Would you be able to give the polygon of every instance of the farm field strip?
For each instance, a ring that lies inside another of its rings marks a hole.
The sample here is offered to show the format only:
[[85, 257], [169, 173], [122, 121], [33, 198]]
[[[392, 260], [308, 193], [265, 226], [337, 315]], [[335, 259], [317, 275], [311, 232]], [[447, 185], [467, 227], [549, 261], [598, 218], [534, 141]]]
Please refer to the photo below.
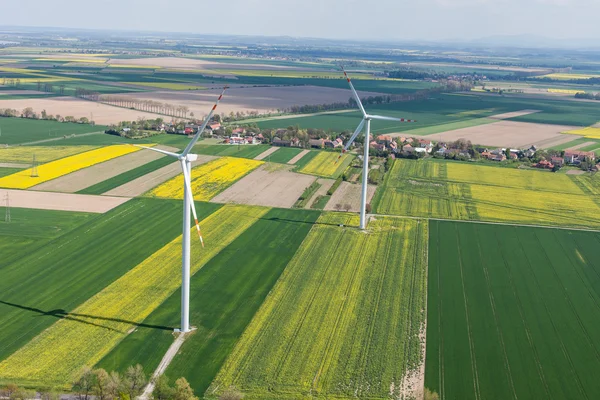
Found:
[[132, 146], [118, 145], [114, 145], [88, 151], [44, 164], [37, 167], [38, 177], [31, 177], [31, 169], [24, 170], [12, 175], [0, 178], [0, 187], [18, 189], [26, 189], [71, 173], [124, 155], [138, 151], [141, 149]]
[[[69, 313], [75, 308], [100, 291], [179, 235], [181, 231], [181, 202], [175, 201], [148, 199], [135, 199], [105, 214], [87, 219], [85, 223], [38, 248], [29, 252], [21, 258], [0, 270], [0, 291], [2, 295], [0, 306], [0, 361], [5, 359], [57, 321], [69, 318], [83, 325], [88, 322], [102, 325], [102, 320], [90, 318], [86, 322]], [[145, 224], [146, 229], [129, 229], [148, 215], [154, 215]], [[200, 212], [205, 214], [218, 207], [210, 204], [199, 204]], [[28, 213], [38, 213], [38, 210], [27, 210]], [[0, 372], [0, 379], [5, 380], [5, 375]], [[147, 229], [154, 233], [149, 236]]]
[[600, 295], [595, 288], [600, 268], [593, 255], [600, 241], [600, 234], [574, 231], [432, 221], [430, 225], [429, 280], [426, 376], [426, 387], [439, 393], [442, 398], [483, 399], [532, 398], [562, 399], [571, 397], [596, 398], [600, 392], [589, 369], [600, 363], [600, 346], [599, 333]]
[[[239, 179], [258, 167], [264, 162], [246, 159], [227, 157], [223, 157], [193, 168], [191, 172], [192, 179], [191, 184], [194, 195], [194, 199], [206, 202], [230, 186]], [[147, 194], [152, 197], [183, 199], [183, 176], [178, 176], [155, 188]]]
[[[319, 216], [319, 212], [314, 211], [271, 209], [192, 277], [191, 284], [191, 321], [199, 329], [187, 338], [179, 353], [165, 372], [170, 379], [185, 376], [197, 394], [202, 395], [220, 368], [229, 353], [287, 265]], [[154, 369], [173, 340], [171, 332], [153, 328], [157, 326], [176, 326], [179, 322], [178, 311], [180, 294], [178, 290], [147, 318], [140, 327], [117, 346], [99, 365], [107, 369], [124, 371], [131, 362], [140, 363], [150, 370]]]
[[[142, 171], [137, 171], [145, 174], [129, 181], [129, 176], [118, 176], [113, 179], [120, 180], [123, 178], [126, 180], [122, 184], [103, 193], [103, 195], [112, 196], [135, 197], [140, 196], [158, 186], [182, 173], [180, 164], [176, 161], [172, 161], [171, 163], [150, 172]], [[203, 164], [216, 159], [216, 157], [210, 156], [199, 156], [197, 160], [191, 163], [193, 167]]]
[[[32, 190], [51, 191], [73, 193], [80, 191], [131, 170], [167, 156], [153, 151], [143, 150], [121, 156], [71, 173], [41, 184], [34, 186]], [[156, 148], [169, 151], [177, 151], [177, 149], [166, 146], [159, 146]]]
[[99, 146], [83, 145], [81, 146], [54, 146], [50, 147], [40, 146], [20, 146], [16, 147], [0, 148], [0, 162], [13, 162], [26, 164], [27, 166], [31, 166], [34, 155], [37, 163], [45, 163], [66, 157], [92, 150], [97, 148]]
[[337, 225], [354, 226], [357, 222], [357, 215], [329, 213], [320, 218], [247, 328], [209, 389], [207, 396], [233, 385], [251, 398], [296, 398], [307, 393], [328, 398], [353, 397], [380, 399], [400, 396], [404, 376], [422, 365], [422, 349], [418, 334], [424, 330], [426, 276], [425, 253], [427, 246], [427, 224], [417, 220], [380, 218], [370, 222], [368, 235], [350, 227], [342, 228]]
[[600, 139], [600, 127], [586, 127], [586, 128], [571, 130], [564, 132], [566, 134], [578, 135], [582, 136], [586, 138], [595, 139]]
[[326, 177], [327, 178], [335, 178], [349, 165], [353, 158], [354, 157], [348, 154], [343, 154], [339, 162], [337, 160], [340, 154], [335, 152], [331, 152], [321, 151], [305, 165], [299, 169], [299, 172], [309, 174]]
[[258, 161], [264, 160], [264, 159], [269, 157], [278, 150], [281, 149], [278, 147], [271, 147], [269, 148], [254, 158], [254, 160], [260, 160]]
[[[358, 184], [353, 184], [349, 182], [342, 182], [338, 189], [333, 194], [325, 206], [325, 210], [332, 211], [339, 205], [345, 210], [346, 205], [350, 205], [350, 209], [347, 211], [360, 212], [360, 202], [362, 189], [362, 185]], [[368, 184], [367, 187], [367, 203], [370, 204], [377, 188], [375, 185]]]
[[[103, 131], [107, 127], [98, 125], [94, 126], [90, 125], [70, 123], [64, 123], [40, 120], [19, 118], [6, 118], [2, 117], [0, 120], [0, 127], [2, 130], [2, 135], [0, 138], [0, 143], [10, 145], [26, 143], [40, 140], [71, 135], [77, 135], [94, 132]], [[0, 108], [22, 109], [31, 106], [36, 112], [45, 108], [43, 107], [36, 107], [35, 103], [39, 102], [60, 101], [55, 98], [43, 99], [4, 100], [0, 96]], [[19, 151], [8, 149], [0, 149], [2, 151]], [[71, 115], [68, 112], [61, 115]], [[89, 117], [89, 110], [85, 116]], [[85, 102], [89, 106], [89, 102]]]
[[[552, 225], [595, 228], [600, 227], [600, 207], [588, 194], [568, 176], [558, 176], [540, 171], [505, 170], [494, 167], [468, 165], [455, 163], [402, 160], [397, 160], [374, 197], [373, 204], [375, 212], [379, 213], [431, 218], [504, 222], [514, 222], [529, 225]], [[516, 187], [494, 186], [496, 175], [501, 173], [509, 176], [505, 184]], [[539, 190], [546, 184], [554, 191]], [[546, 182], [546, 179], [556, 179], [558, 183], [554, 182]], [[462, 180], [454, 183], [451, 178]], [[479, 179], [483, 184], [475, 183]]]
[[[75, 379], [83, 366], [96, 364], [134, 328], [138, 325], [180, 286], [181, 251], [181, 237], [179, 236], [74, 310], [70, 314], [87, 323], [64, 319], [43, 332], [0, 364], [0, 375], [6, 379], [35, 381], [36, 380], [65, 384]], [[255, 208], [236, 206], [224, 206], [202, 221], [206, 246], [203, 250], [198, 243], [192, 247], [192, 259], [191, 274], [195, 273], [224, 248], [268, 211], [266, 208]]]
[[287, 161], [287, 164], [293, 165], [297, 163], [300, 160], [307, 154], [311, 151], [309, 150], [303, 150], [297, 153], [298, 154], [293, 155], [293, 157]]
[[235, 145], [231, 144], [227, 145], [221, 144], [205, 146], [202, 142], [194, 147], [194, 152], [198, 154], [218, 156], [228, 156], [233, 157], [254, 159], [267, 150], [271, 149], [272, 147], [265, 145]]
[[29, 209], [52, 210], [56, 210], [77, 212], [104, 213], [130, 200], [130, 198], [121, 197], [99, 196], [86, 195], [66, 193], [60, 193], [42, 192], [6, 189], [0, 189], [0, 194], [3, 200], [8, 193], [11, 207], [15, 207]]

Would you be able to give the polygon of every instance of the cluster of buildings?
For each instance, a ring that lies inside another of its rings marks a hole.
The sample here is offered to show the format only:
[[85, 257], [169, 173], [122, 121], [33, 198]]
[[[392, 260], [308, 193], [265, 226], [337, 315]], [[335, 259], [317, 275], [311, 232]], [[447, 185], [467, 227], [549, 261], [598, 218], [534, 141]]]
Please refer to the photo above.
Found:
[[[533, 166], [537, 168], [548, 169], [554, 169], [556, 165], [559, 168], [566, 164], [579, 166], [582, 162], [596, 159], [596, 156], [594, 152], [583, 151], [573, 150], [566, 150], [563, 157], [553, 157], [549, 160], [541, 160]], [[600, 163], [595, 166], [595, 170], [600, 169]]]

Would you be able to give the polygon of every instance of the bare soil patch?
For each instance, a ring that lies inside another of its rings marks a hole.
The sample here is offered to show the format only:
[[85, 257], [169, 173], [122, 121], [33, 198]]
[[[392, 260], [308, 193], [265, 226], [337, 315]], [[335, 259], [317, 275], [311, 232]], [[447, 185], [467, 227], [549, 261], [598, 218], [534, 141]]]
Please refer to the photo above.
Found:
[[540, 143], [546, 143], [554, 139], [558, 140], [562, 137], [569, 136], [571, 141], [577, 138], [573, 135], [562, 135], [561, 132], [576, 129], [575, 127], [569, 126], [507, 121], [501, 121], [492, 123], [449, 131], [434, 135], [422, 136], [415, 136], [422, 138], [443, 137], [445, 141], [453, 141], [461, 138], [469, 140], [475, 144], [504, 147], [514, 147], [524, 148], [533, 145], [540, 146]]
[[5, 108], [9, 108], [21, 110], [27, 107], [32, 107], [37, 113], [45, 109], [48, 114], [66, 116], [72, 116], [76, 118], [86, 117], [90, 119], [90, 113], [93, 113], [93, 120], [98, 124], [106, 125], [123, 121], [129, 121], [136, 120], [140, 117], [148, 119], [156, 118], [162, 116], [135, 110], [116, 107], [89, 101], [81, 100], [69, 97], [57, 97], [41, 99], [31, 99], [3, 100], [0, 96], [0, 109]]
[[[145, 150], [140, 150], [135, 152], [83, 169], [33, 187], [32, 190], [74, 193], [101, 182], [165, 156], [157, 152]], [[177, 151], [178, 149], [166, 146], [157, 146], [157, 148], [169, 151]]]
[[585, 173], [585, 171], [581, 170], [569, 170], [565, 173], [568, 175], [581, 175]]
[[[219, 111], [226, 113], [242, 111], [274, 112], [278, 109], [284, 109], [296, 105], [321, 104], [347, 101], [349, 97], [348, 89], [341, 89], [311, 86], [278, 86], [276, 87], [244, 87], [230, 88], [227, 92], [219, 106]], [[220, 89], [212, 89], [197, 91], [159, 91], [139, 93], [130, 93], [118, 95], [119, 97], [158, 101], [169, 104], [186, 106], [198, 117], [204, 116], [210, 110], [221, 91]], [[359, 92], [360, 97], [376, 96], [381, 94], [372, 92]]]
[[266, 158], [270, 155], [272, 154], [280, 148], [278, 147], [272, 147], [268, 149], [254, 158], [256, 160], [262, 160]]
[[304, 150], [302, 151], [286, 163], [292, 165], [293, 165], [297, 163], [300, 159], [310, 152], [309, 150]]
[[0, 196], [4, 197], [7, 192], [9, 195], [11, 207], [37, 209], [54, 210], [73, 211], [99, 213], [104, 213], [126, 202], [130, 198], [120, 197], [112, 197], [63, 193], [40, 192], [20, 190], [0, 190]]
[[540, 112], [540, 110], [531, 110], [528, 109], [524, 110], [494, 115], [488, 118], [503, 120], [503, 119], [507, 119], [514, 118]]
[[215, 197], [210, 201], [221, 203], [230, 203], [267, 206], [272, 207], [291, 208], [302, 194], [306, 188], [315, 181], [315, 177], [307, 175], [294, 173], [289, 171], [289, 167], [282, 166], [272, 171], [264, 165], [257, 169]]
[[[182, 173], [180, 165], [178, 161], [174, 161], [173, 163], [131, 181], [107, 192], [102, 194], [105, 196], [116, 196], [135, 197], [140, 196], [157, 186]], [[219, 157], [204, 155], [199, 155], [197, 160], [192, 162], [192, 166], [203, 164], [215, 159]]]
[[[360, 212], [361, 185], [347, 182], [342, 182], [339, 187], [332, 196], [324, 209], [329, 211], [334, 210], [337, 203], [343, 205], [348, 204], [351, 206], [350, 211], [355, 212]], [[367, 203], [370, 203], [376, 189], [376, 185], [368, 185], [367, 194]]]

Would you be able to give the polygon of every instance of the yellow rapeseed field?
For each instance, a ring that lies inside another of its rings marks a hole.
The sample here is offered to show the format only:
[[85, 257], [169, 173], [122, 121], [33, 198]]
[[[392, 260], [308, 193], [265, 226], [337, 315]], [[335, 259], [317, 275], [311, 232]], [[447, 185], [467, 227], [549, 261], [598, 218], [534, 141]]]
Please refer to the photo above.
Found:
[[585, 93], [585, 91], [583, 90], [579, 90], [563, 89], [559, 89], [549, 88], [548, 91], [550, 93], [569, 94], [576, 95], [574, 94], [581, 93]]
[[549, 78], [557, 80], [564, 80], [585, 79], [589, 79], [593, 78], [600, 77], [600, 75], [582, 74], [560, 73], [551, 73], [553, 74], [549, 74], [541, 76], [542, 77]]
[[565, 132], [563, 133], [570, 134], [579, 135], [583, 136], [587, 138], [596, 139], [600, 139], [600, 127], [587, 127], [581, 129], [573, 130]]
[[[68, 317], [54, 324], [12, 355], [0, 363], [0, 376], [8, 381], [12, 380], [54, 384], [70, 384], [84, 365], [93, 366], [99, 361], [133, 329], [174, 292], [180, 285], [181, 251], [181, 235], [71, 312]], [[191, 245], [191, 269], [192, 275], [267, 212], [269, 208], [226, 205], [202, 221], [202, 226], [206, 245], [203, 249], [198, 242]]]
[[83, 145], [85, 146], [23, 146], [4, 148], [0, 148], [0, 162], [10, 162], [30, 164], [32, 161], [34, 154], [37, 163], [44, 163], [65, 157], [92, 150], [99, 146]]
[[[265, 162], [241, 158], [223, 157], [204, 164], [203, 164], [192, 169], [192, 181], [191, 185], [195, 200], [202, 201], [207, 201], [228, 187], [236, 181]], [[147, 194], [152, 197], [183, 199], [183, 176], [179, 175], [155, 188]]]
[[25, 170], [0, 178], [0, 187], [16, 189], [27, 189], [39, 184], [99, 163], [107, 161], [120, 156], [141, 150], [140, 148], [124, 145], [114, 145], [106, 147], [100, 148], [50, 162], [37, 167], [38, 177], [31, 177], [31, 169]]
[[446, 163], [448, 181], [506, 187], [519, 188], [538, 191], [543, 191], [561, 193], [583, 194], [580, 188], [566, 175], [561, 175], [553, 174], [543, 171], [526, 170], [478, 165], [472, 165], [461, 163]]
[[318, 155], [313, 158], [309, 163], [299, 170], [303, 173], [327, 177], [334, 176], [340, 169], [345, 167], [350, 156], [349, 154], [344, 154], [340, 160], [336, 163], [340, 153], [321, 151]]

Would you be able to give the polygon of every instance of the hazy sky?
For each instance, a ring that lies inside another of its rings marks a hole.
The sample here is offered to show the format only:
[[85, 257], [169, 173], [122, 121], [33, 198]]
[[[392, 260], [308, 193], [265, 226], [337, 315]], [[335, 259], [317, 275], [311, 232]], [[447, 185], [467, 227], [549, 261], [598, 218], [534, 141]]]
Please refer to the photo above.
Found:
[[358, 39], [472, 39], [497, 35], [532, 34], [555, 38], [600, 38], [600, 0], [374, 0], [368, 1], [348, 0], [83, 0], [0, 0], [0, 25], [49, 26], [80, 28], [141, 30], [251, 35], [283, 35], [309, 37]]

